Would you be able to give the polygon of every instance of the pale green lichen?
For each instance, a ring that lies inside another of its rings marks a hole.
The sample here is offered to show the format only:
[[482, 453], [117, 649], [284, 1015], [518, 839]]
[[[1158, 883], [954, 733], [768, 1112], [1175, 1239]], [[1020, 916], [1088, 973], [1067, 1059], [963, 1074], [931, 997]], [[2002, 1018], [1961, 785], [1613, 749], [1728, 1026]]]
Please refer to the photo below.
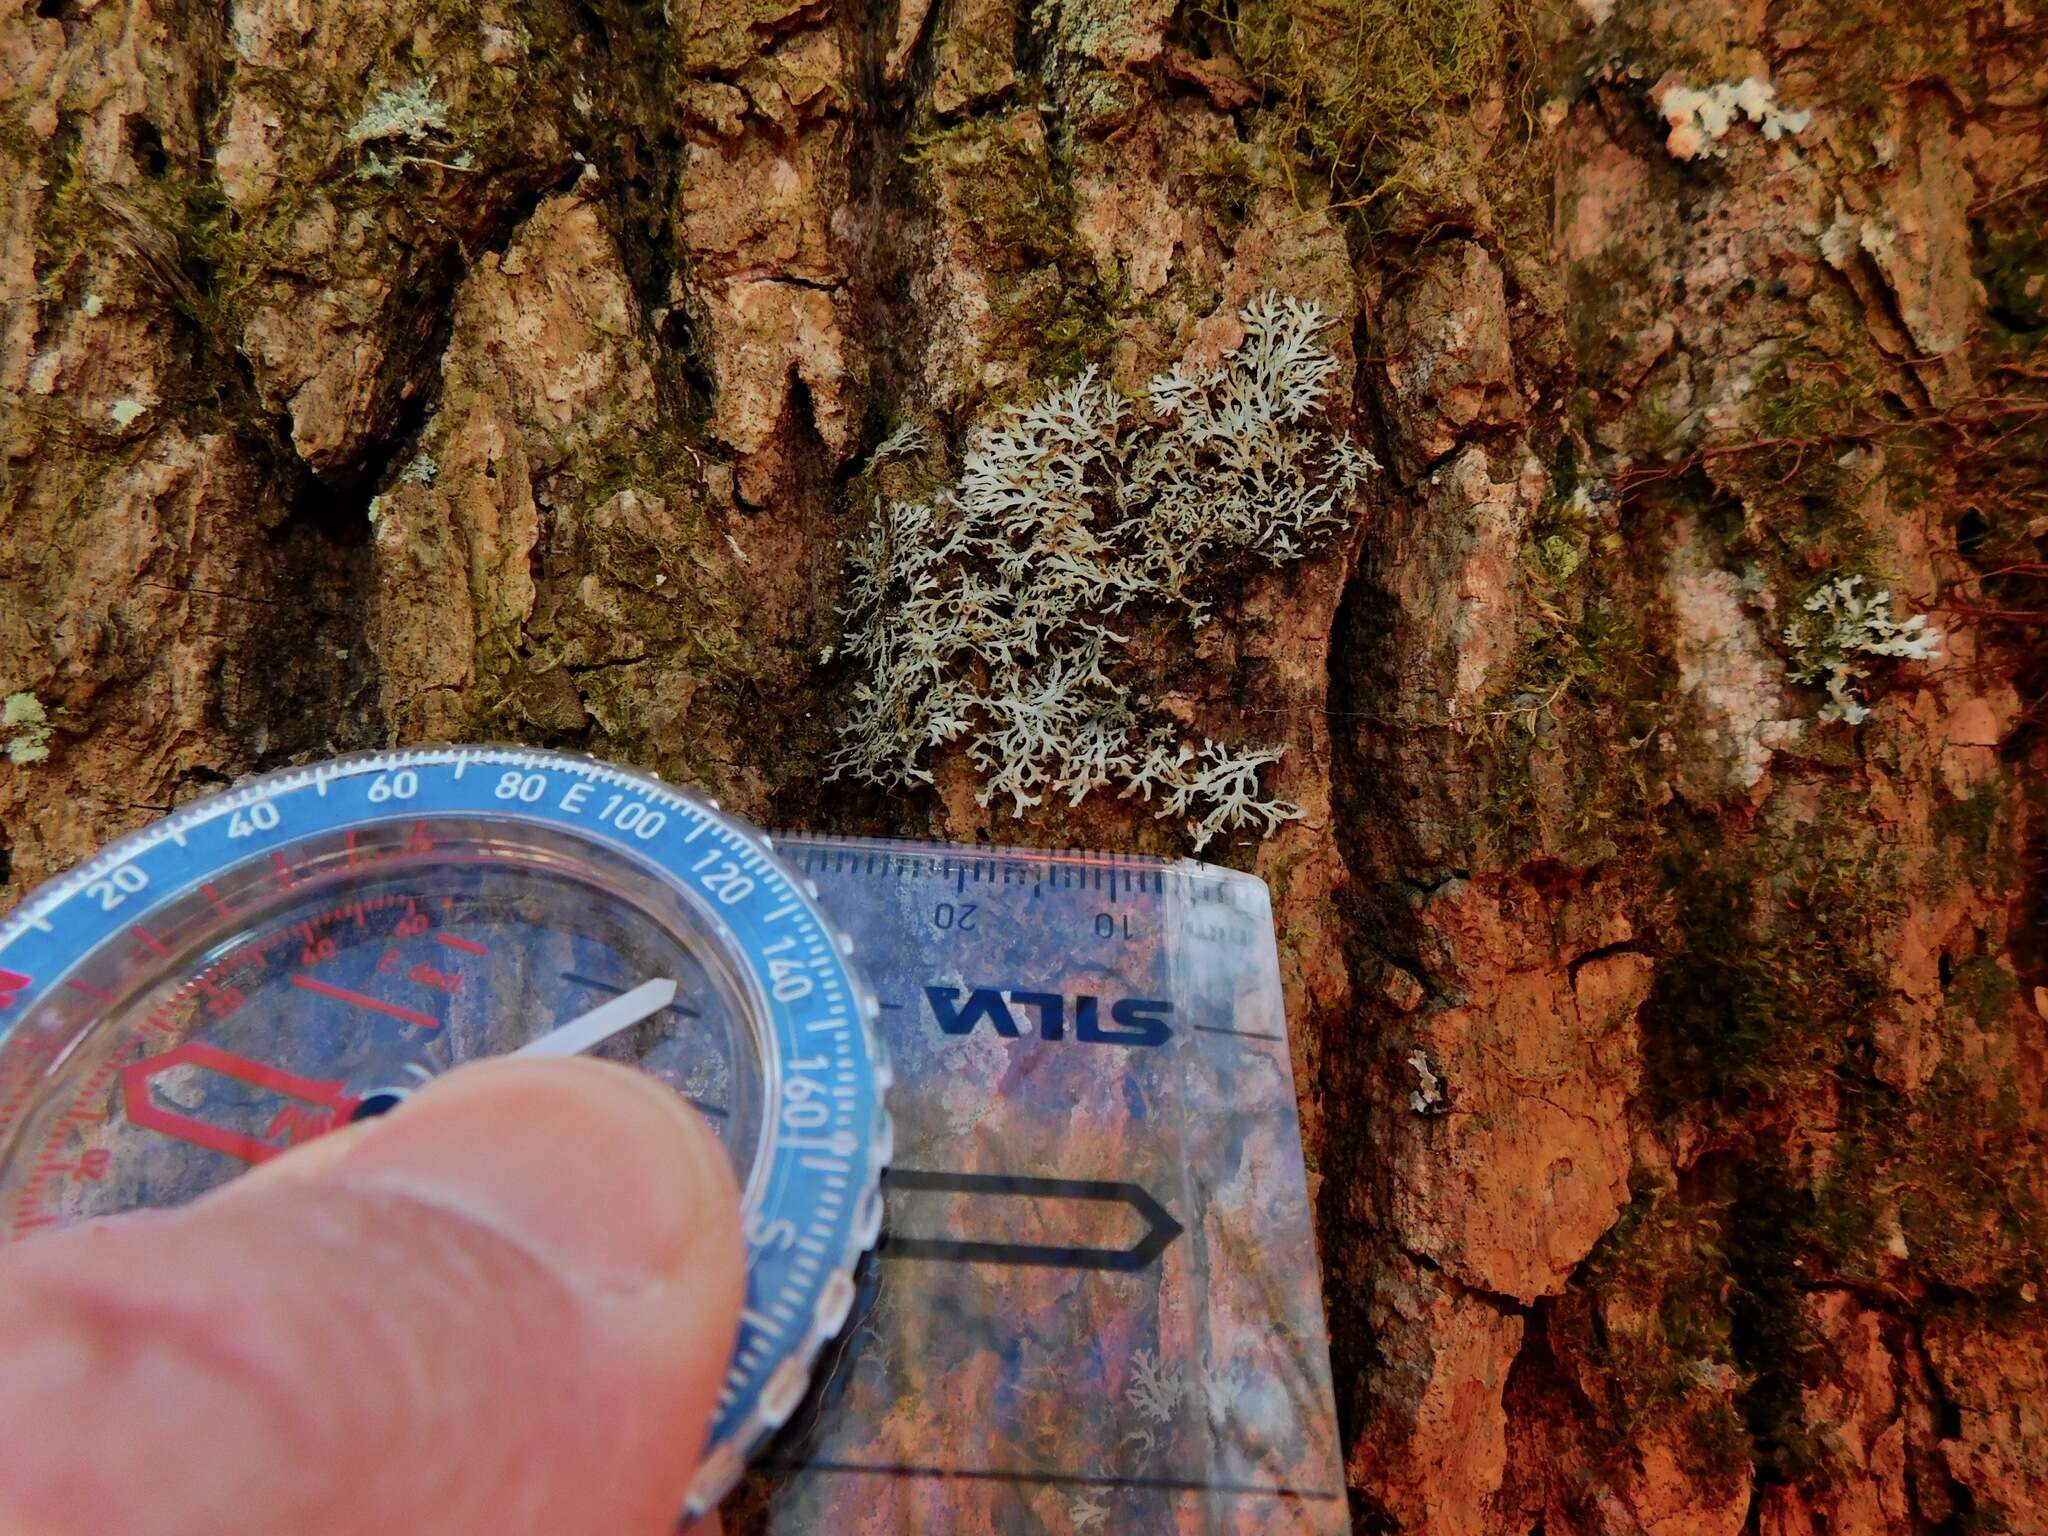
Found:
[[385, 140], [423, 141], [433, 133], [447, 128], [447, 107], [432, 95], [438, 78], [430, 74], [400, 89], [384, 89], [377, 93], [347, 130], [348, 141], [358, 146]]
[[[1100, 787], [1161, 799], [1160, 815], [1186, 815], [1198, 849], [1221, 831], [1256, 825], [1265, 833], [1301, 812], [1260, 792], [1257, 771], [1280, 758], [1278, 747], [1239, 753], [1207, 739], [1197, 749], [1149, 722], [1116, 665], [1129, 636], [1110, 621], [1142, 604], [1176, 606], [1197, 626], [1208, 618], [1206, 581], [1243, 556], [1278, 565], [1298, 558], [1348, 520], [1358, 486], [1377, 465], [1368, 452], [1324, 421], [1339, 364], [1318, 338], [1328, 322], [1313, 304], [1266, 294], [1241, 311], [1246, 340], [1209, 372], [1176, 368], [1151, 379], [1142, 407], [1098, 379], [1092, 370], [972, 435], [958, 479], [926, 501], [890, 503], [851, 546], [845, 651], [862, 673], [830, 772], [892, 787], [931, 781], [925, 754], [958, 740], [982, 777], [981, 803], [1006, 793], [1019, 813], [1057, 793], [1076, 803]], [[922, 433], [895, 432], [874, 462], [903, 453]]]
[[19, 767], [44, 762], [49, 756], [48, 743], [53, 730], [44, 707], [33, 694], [22, 692], [8, 696], [0, 707], [0, 729], [15, 733], [3, 749], [9, 761]]
[[1791, 676], [1800, 683], [1824, 685], [1830, 699], [1819, 711], [1819, 720], [1859, 724], [1871, 713], [1855, 685], [1869, 673], [1871, 658], [1930, 660], [1938, 656], [1942, 634], [1928, 628], [1925, 615], [1896, 618], [1889, 589], [1861, 596], [1862, 576], [1837, 577], [1816, 590], [1802, 605], [1803, 614], [1787, 625], [1782, 636], [1792, 652]]
[[[453, 136], [448, 129], [446, 105], [433, 96], [436, 77], [427, 75], [400, 90], [383, 89], [374, 97], [347, 131], [348, 141], [359, 149], [373, 145], [356, 170], [358, 178], [394, 185], [405, 168], [412, 165], [430, 165], [457, 171], [470, 171], [476, 166], [473, 155], [466, 149], [448, 159], [417, 153], [401, 146], [448, 142]], [[387, 157], [382, 147], [397, 146]]]
[[1658, 110], [1669, 128], [1666, 151], [1679, 160], [1691, 160], [1703, 155], [1722, 157], [1727, 152], [1721, 141], [1735, 122], [1744, 117], [1758, 126], [1765, 139], [1772, 141], [1802, 133], [1812, 124], [1812, 110], [1788, 111], [1778, 103], [1774, 84], [1751, 75], [1740, 82], [1714, 84], [1699, 90], [1681, 81], [1670, 82], [1658, 98]]
[[109, 408], [109, 413], [117, 426], [124, 429], [131, 425], [144, 414], [146, 408], [140, 401], [124, 398], [113, 402]]
[[872, 451], [863, 467], [863, 473], [872, 473], [881, 463], [894, 458], [907, 458], [929, 451], [933, 444], [923, 425], [914, 419], [907, 419], [896, 426]]

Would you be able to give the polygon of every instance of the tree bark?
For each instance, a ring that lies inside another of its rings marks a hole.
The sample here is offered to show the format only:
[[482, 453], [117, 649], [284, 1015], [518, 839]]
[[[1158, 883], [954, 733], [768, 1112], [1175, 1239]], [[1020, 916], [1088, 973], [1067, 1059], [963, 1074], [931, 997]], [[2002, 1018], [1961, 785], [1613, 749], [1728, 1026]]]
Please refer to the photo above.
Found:
[[[2041, 902], [2048, 317], [2048, 27], [2032, 4], [1452, 0], [904, 0], [863, 8], [830, 0], [327, 0], [0, 0], [0, 899], [9, 902], [111, 836], [249, 772], [383, 743], [499, 737], [590, 751], [705, 787], [766, 824], [1183, 852], [1187, 834], [1137, 799], [984, 809], [965, 753], [941, 750], [930, 789], [887, 794], [823, 777], [857, 677], [838, 647], [844, 541], [889, 489], [863, 466], [892, 426], [926, 423], [947, 466], [993, 413], [1093, 364], [1122, 388], [1234, 344], [1240, 306], [1266, 291], [1314, 301], [1334, 320], [1345, 416], [1386, 466], [1327, 545], [1220, 587], [1205, 627], [1159, 625], [1141, 687], [1187, 731], [1289, 749], [1272, 782], [1303, 819], [1208, 849], [1273, 887], [1357, 1528], [1423, 1533], [2048, 1531], [2048, 1225], [2048, 991]], [[1870, 650], [1919, 613], [1938, 656]], [[1820, 621], [1886, 591], [1826, 643]]]

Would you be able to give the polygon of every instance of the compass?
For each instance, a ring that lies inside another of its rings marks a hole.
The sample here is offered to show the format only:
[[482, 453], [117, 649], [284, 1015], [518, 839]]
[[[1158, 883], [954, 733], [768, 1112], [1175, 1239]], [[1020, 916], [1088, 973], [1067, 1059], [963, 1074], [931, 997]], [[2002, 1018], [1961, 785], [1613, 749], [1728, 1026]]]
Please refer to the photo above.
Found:
[[114, 1211], [181, 1204], [301, 1142], [400, 1105], [427, 1080], [480, 1056], [590, 1054], [641, 1068], [698, 1106], [722, 1141], [742, 1189], [748, 1257], [747, 1309], [685, 1517], [710, 1509], [803, 1396], [819, 1349], [843, 1326], [855, 1294], [853, 1269], [881, 1225], [880, 1172], [890, 1153], [889, 1069], [872, 1030], [877, 1005], [807, 881], [780, 861], [769, 838], [694, 794], [592, 758], [513, 748], [456, 747], [369, 753], [263, 776], [135, 832], [31, 895], [0, 926], [0, 1243]]

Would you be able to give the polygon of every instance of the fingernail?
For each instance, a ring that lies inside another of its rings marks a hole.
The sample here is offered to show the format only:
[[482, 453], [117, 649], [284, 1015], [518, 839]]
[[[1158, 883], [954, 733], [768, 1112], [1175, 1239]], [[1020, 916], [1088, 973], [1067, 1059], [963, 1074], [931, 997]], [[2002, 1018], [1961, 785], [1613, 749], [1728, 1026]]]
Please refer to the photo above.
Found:
[[[678, 1274], [703, 1244], [738, 1242], [738, 1195], [726, 1151], [697, 1113], [666, 1085], [634, 1069], [588, 1059], [478, 1062], [440, 1079], [399, 1110], [363, 1126], [344, 1151], [309, 1172], [319, 1180], [400, 1193], [491, 1227], [565, 1274], [590, 1285], [632, 1287]], [[289, 1157], [271, 1166], [283, 1173]]]

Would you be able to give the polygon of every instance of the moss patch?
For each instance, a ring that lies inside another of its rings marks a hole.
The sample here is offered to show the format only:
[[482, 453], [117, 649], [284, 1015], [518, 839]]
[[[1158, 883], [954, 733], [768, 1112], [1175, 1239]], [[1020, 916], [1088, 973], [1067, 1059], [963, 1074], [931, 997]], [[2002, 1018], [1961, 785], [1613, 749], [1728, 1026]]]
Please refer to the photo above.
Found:
[[1259, 147], [1234, 140], [1222, 142], [1205, 151], [1197, 161], [1191, 178], [1199, 201], [1213, 212], [1219, 232], [1233, 236], [1249, 222], [1263, 193], [1280, 181]]
[[1871, 1018], [1885, 1000], [1876, 955], [1904, 911], [1895, 855], [1872, 840], [1860, 798], [1846, 787], [1829, 791], [1816, 821], [1724, 837], [1717, 826], [1679, 834], [1662, 861], [1674, 930], [1687, 936], [1687, 948], [1663, 960], [1644, 1016], [1660, 1107], [1669, 1115], [1725, 1109], [1741, 1116], [1868, 1062]]
[[953, 125], [928, 124], [910, 136], [904, 159], [933, 181], [932, 201], [953, 206], [980, 238], [995, 314], [991, 351], [1024, 360], [1030, 391], [1070, 377], [1103, 358], [1115, 341], [1129, 289], [1121, 273], [1103, 273], [1075, 231], [1075, 193], [1029, 113], [1005, 119], [972, 118]]
[[1640, 624], [1640, 604], [1617, 584], [1618, 535], [1604, 527], [1584, 498], [1572, 495], [1568, 467], [1545, 508], [1528, 530], [1517, 566], [1535, 624], [1507, 680], [1485, 702], [1472, 733], [1486, 744], [1490, 791], [1481, 809], [1482, 830], [1504, 858], [1525, 854], [1560, 836], [1566, 845], [1548, 851], [1589, 858], [1636, 840], [1658, 795], [1659, 768], [1650, 750], [1668, 690], [1668, 662], [1656, 652]]
[[2025, 1285], [2048, 1281], [2048, 1214], [2032, 1171], [2037, 1164], [2015, 1086], [2009, 1075], [1984, 1082], [1952, 1064], [1944, 1064], [1921, 1093], [1909, 1096], [1875, 1084], [1860, 1085], [1846, 1098], [1842, 1150], [1817, 1194], [1806, 1235], [1831, 1271], [1857, 1279], [1873, 1279], [1892, 1263], [1936, 1284], [2001, 1306], [2017, 1302]]
[[1598, 1369], [1599, 1419], [1616, 1455], [1649, 1435], [1674, 1431], [1694, 1474], [1714, 1478], [1734, 1475], [1748, 1464], [1751, 1444], [1731, 1389], [1739, 1369], [1732, 1303], [1738, 1284], [1727, 1243], [1728, 1197], [1714, 1189], [1683, 1193], [1645, 1184], [1589, 1257], [1557, 1311], [1556, 1329]]
[[1518, 23], [1514, 6], [1493, 0], [1241, 0], [1223, 18], [1236, 54], [1254, 80], [1272, 96], [1311, 157], [1329, 169], [1338, 186], [1351, 188], [1387, 166], [1394, 144], [1423, 136], [1435, 113], [1473, 100], [1500, 76]]

